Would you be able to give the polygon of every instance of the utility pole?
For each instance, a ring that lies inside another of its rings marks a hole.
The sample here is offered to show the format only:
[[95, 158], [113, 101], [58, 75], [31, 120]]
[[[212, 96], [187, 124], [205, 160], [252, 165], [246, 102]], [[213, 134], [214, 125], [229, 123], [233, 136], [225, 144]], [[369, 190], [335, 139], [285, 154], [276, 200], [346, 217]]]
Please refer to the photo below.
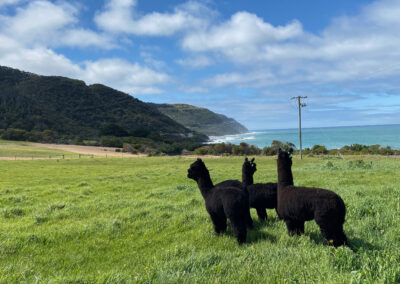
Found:
[[299, 136], [300, 154], [300, 159], [302, 159], [302, 142], [301, 125], [301, 108], [306, 106], [306, 104], [301, 103], [301, 99], [304, 99], [308, 97], [306, 96], [296, 96], [298, 97], [293, 97], [290, 99], [297, 99], [298, 104], [299, 116]]

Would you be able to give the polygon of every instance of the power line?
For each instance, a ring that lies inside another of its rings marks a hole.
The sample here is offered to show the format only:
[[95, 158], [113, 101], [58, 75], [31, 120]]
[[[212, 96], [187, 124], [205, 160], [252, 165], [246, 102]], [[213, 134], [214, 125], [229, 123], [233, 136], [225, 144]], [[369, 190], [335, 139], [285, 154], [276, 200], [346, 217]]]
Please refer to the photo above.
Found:
[[300, 154], [300, 159], [302, 159], [302, 141], [301, 124], [301, 108], [306, 106], [306, 104], [302, 103], [301, 104], [301, 99], [305, 99], [308, 97], [306, 96], [296, 96], [298, 97], [293, 97], [290, 99], [297, 99], [299, 114], [299, 136]]

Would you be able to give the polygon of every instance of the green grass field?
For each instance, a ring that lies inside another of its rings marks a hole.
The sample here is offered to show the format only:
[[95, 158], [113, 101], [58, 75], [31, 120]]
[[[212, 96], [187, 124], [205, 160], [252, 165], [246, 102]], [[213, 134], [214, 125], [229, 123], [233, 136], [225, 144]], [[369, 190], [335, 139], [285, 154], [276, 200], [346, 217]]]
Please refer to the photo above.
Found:
[[[400, 158], [368, 158], [356, 157], [343, 160], [334, 159], [308, 158], [301, 161], [295, 156], [293, 167], [295, 184], [328, 188], [340, 194], [348, 207], [344, 229], [349, 239], [351, 248], [345, 247], [335, 248], [325, 246], [315, 222], [307, 222], [304, 236], [288, 237], [284, 223], [278, 219], [274, 211], [269, 210], [267, 224], [258, 223], [254, 209], [255, 229], [248, 232], [248, 243], [239, 247], [230, 228], [226, 234], [216, 237], [197, 185], [186, 177], [189, 165], [194, 159], [171, 157], [108, 159], [103, 158], [64, 160], [0, 161], [0, 282], [101, 283], [105, 282], [172, 283], [180, 282], [191, 283], [400, 283]], [[243, 157], [226, 158], [204, 160], [215, 183], [223, 180], [240, 178]], [[256, 182], [276, 181], [276, 157], [257, 157]]]
[[16, 141], [0, 140], [0, 157], [16, 157], [14, 156], [21, 157], [47, 157], [50, 155], [60, 155], [73, 154], [69, 152], [41, 147], [35, 145], [29, 142], [20, 142]]

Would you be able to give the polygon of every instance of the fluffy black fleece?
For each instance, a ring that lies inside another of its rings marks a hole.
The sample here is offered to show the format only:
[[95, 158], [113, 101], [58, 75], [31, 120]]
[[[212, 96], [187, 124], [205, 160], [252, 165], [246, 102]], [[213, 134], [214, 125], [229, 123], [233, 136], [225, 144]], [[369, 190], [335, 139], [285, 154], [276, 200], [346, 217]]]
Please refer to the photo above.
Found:
[[304, 222], [314, 219], [320, 228], [321, 233], [324, 238], [326, 244], [336, 246], [347, 245], [347, 238], [343, 231], [343, 224], [345, 220], [346, 208], [344, 203], [341, 197], [335, 193], [329, 190], [317, 188], [301, 187], [294, 186], [291, 168], [292, 164], [292, 157], [291, 159], [292, 150], [288, 152], [279, 150], [277, 162], [278, 180], [277, 209], [278, 215], [285, 221], [289, 235], [297, 234], [299, 235], [304, 233]]
[[[248, 204], [250, 204], [249, 199], [250, 199], [248, 190], [247, 189], [245, 182], [241, 182], [238, 180], [226, 180], [224, 181], [219, 183], [214, 186], [218, 187], [235, 187], [239, 188], [244, 192], [247, 199]], [[246, 213], [247, 225], [248, 228], [253, 228], [253, 221], [251, 217], [250, 210], [250, 205]], [[250, 170], [251, 172], [250, 163], [246, 157], [245, 161], [245, 164], [243, 164], [242, 171], [246, 164], [246, 169]], [[242, 178], [243, 178], [243, 174], [242, 173]], [[254, 161], [254, 160], [255, 159], [251, 160]]]
[[247, 229], [246, 228], [247, 222], [246, 218], [249, 210], [248, 197], [244, 191], [237, 187], [229, 186], [214, 186], [210, 177], [209, 172], [201, 159], [196, 159], [198, 160], [191, 164], [188, 170], [188, 178], [195, 180], [205, 201], [206, 209], [210, 216], [213, 223], [215, 232], [218, 234], [226, 231], [227, 223], [227, 218], [229, 218], [234, 233], [239, 244], [246, 242]]
[[277, 209], [277, 183], [259, 183], [253, 184], [253, 176], [256, 170], [256, 165], [254, 162], [254, 158], [250, 161], [246, 158], [242, 168], [242, 182], [246, 187], [249, 193], [249, 206], [256, 209], [260, 221], [265, 221], [267, 218], [267, 214], [266, 209]]

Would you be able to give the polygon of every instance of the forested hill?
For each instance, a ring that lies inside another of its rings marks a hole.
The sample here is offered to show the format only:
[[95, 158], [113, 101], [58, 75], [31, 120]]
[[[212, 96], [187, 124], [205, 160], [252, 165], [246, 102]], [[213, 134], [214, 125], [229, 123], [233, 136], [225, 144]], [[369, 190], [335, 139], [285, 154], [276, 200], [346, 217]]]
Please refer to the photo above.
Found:
[[247, 128], [235, 120], [224, 115], [215, 113], [207, 109], [184, 104], [150, 104], [152, 105], [164, 114], [168, 116], [177, 122], [194, 131], [200, 132], [210, 136], [215, 136], [244, 133], [249, 132]]
[[60, 138], [80, 140], [85, 139], [97, 139], [102, 135], [116, 136], [120, 137], [125, 136], [150, 137], [154, 140], [164, 137], [177, 140], [182, 139], [188, 139], [194, 141], [204, 141], [208, 139], [205, 135], [193, 132], [149, 105], [129, 95], [100, 84], [96, 84], [88, 86], [82, 81], [62, 77], [50, 76], [41, 76], [6, 67], [0, 67], [0, 129], [19, 129], [34, 133], [39, 133], [45, 131]]

